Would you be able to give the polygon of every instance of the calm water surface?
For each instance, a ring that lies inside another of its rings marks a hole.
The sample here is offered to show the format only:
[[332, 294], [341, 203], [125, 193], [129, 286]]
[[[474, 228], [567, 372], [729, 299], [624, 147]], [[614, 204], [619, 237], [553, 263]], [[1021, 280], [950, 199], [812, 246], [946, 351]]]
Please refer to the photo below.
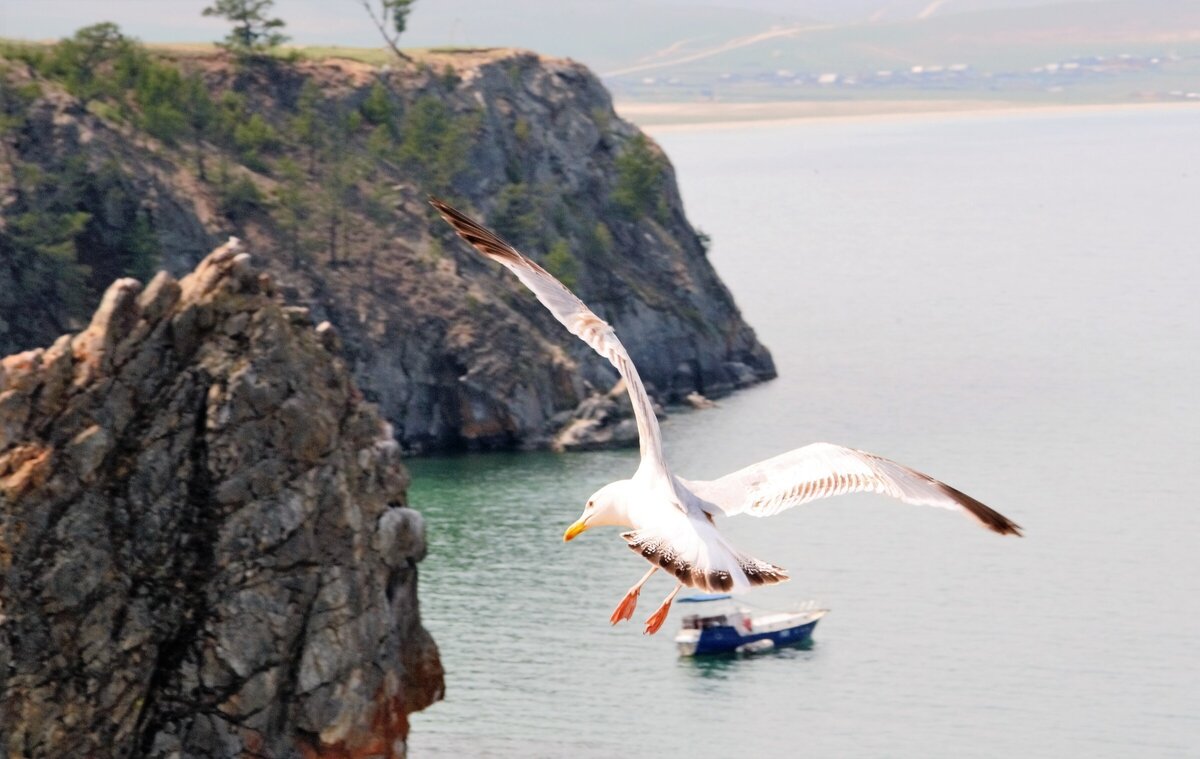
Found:
[[794, 581], [750, 596], [767, 607], [814, 598], [831, 607], [810, 649], [704, 663], [676, 657], [672, 643], [678, 612], [656, 638], [642, 637], [640, 623], [671, 586], [664, 578], [648, 584], [634, 623], [611, 629], [606, 616], [644, 567], [611, 531], [597, 530], [566, 546], [560, 536], [593, 489], [634, 471], [635, 453], [500, 455], [413, 461], [412, 501], [428, 518], [431, 553], [420, 570], [424, 622], [438, 641], [448, 673], [446, 701], [413, 718], [413, 757], [611, 757], [616, 756], [1159, 757], [1200, 755], [1200, 518], [1195, 487], [1200, 430], [1200, 112], [1147, 111], [802, 125], [662, 134], [659, 139], [677, 167], [690, 219], [714, 237], [712, 259], [779, 365], [780, 379], [721, 401], [719, 410], [674, 414], [663, 428], [669, 460], [684, 477], [714, 476], [810, 441], [827, 440], [883, 453], [954, 483], [1026, 526], [1024, 540], [1000, 539], [958, 515], [856, 495], [802, 507], [770, 520], [733, 519], [722, 526], [749, 553], [790, 568]]

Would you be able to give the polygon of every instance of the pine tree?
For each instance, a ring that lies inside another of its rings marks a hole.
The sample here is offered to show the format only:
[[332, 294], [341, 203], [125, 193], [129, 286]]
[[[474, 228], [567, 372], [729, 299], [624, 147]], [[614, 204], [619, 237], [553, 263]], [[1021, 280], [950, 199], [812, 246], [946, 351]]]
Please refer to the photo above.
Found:
[[278, 18], [267, 18], [266, 14], [274, 4], [274, 0], [215, 0], [214, 4], [203, 9], [203, 15], [224, 17], [235, 24], [234, 28], [219, 45], [240, 56], [255, 56], [269, 51], [287, 41], [288, 37], [277, 30], [285, 26], [285, 22]]
[[344, 223], [346, 206], [350, 201], [355, 185], [361, 174], [360, 167], [347, 152], [347, 146], [362, 124], [362, 115], [356, 111], [339, 113], [333, 121], [334, 126], [325, 163], [323, 183], [328, 236], [328, 249], [331, 266], [338, 266], [338, 238], [345, 235]]
[[308, 220], [309, 210], [304, 170], [293, 160], [285, 157], [279, 161], [279, 171], [281, 179], [274, 192], [274, 197], [276, 208], [276, 218], [291, 253], [294, 266], [300, 266], [305, 254], [301, 232]]
[[317, 158], [327, 142], [327, 126], [318, 107], [320, 91], [313, 79], [307, 79], [303, 85], [297, 104], [297, 115], [292, 119], [291, 129], [307, 153], [307, 169], [310, 177], [315, 176]]
[[48, 65], [53, 73], [63, 79], [69, 91], [84, 102], [108, 95], [113, 95], [115, 82], [111, 76], [103, 76], [104, 65], [130, 53], [135, 43], [123, 35], [116, 24], [104, 22], [80, 28], [71, 38], [62, 40], [55, 48]]
[[183, 82], [182, 99], [186, 107], [186, 116], [192, 139], [197, 173], [200, 179], [207, 180], [204, 159], [204, 139], [217, 122], [216, 108], [199, 74], [192, 73]]
[[14, 166], [14, 196], [5, 210], [4, 226], [0, 226], [0, 310], [27, 315], [19, 322], [0, 324], [0, 350], [27, 348], [71, 326], [72, 320], [84, 317], [90, 304], [113, 279], [123, 276], [147, 277], [159, 264], [160, 246], [148, 211], [142, 206], [136, 186], [114, 160], [93, 167], [82, 155], [74, 155], [45, 167], [18, 161]]

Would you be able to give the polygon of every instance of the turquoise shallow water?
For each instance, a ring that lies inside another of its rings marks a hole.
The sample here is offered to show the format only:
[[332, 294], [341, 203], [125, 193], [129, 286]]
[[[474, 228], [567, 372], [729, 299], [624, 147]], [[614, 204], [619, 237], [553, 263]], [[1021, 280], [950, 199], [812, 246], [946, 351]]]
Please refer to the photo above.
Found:
[[[430, 556], [421, 567], [422, 612], [447, 664], [447, 700], [412, 718], [413, 757], [828, 756], [932, 757], [1195, 756], [1200, 746], [1200, 519], [1193, 483], [1200, 446], [1200, 226], [1200, 112], [1149, 110], [766, 127], [664, 134], [658, 138], [676, 165], [690, 218], [714, 238], [712, 259], [779, 365], [780, 379], [726, 399], [714, 411], [674, 413], [664, 427], [668, 458], [684, 477], [714, 476], [807, 442], [827, 440], [878, 452], [939, 476], [1014, 518], [1028, 530], [1023, 540], [1000, 539], [958, 515], [856, 495], [802, 507], [770, 520], [736, 519], [721, 523], [739, 547], [791, 569], [794, 581], [750, 596], [767, 607], [813, 598], [832, 608], [809, 649], [703, 663], [676, 658], [671, 641], [679, 613], [656, 638], [642, 637], [639, 624], [611, 628], [606, 616], [644, 567], [611, 531], [595, 530], [568, 545], [560, 537], [593, 489], [634, 470], [635, 452], [494, 455], [412, 461], [412, 500], [429, 521]], [[650, 613], [670, 584], [657, 577], [647, 586], [635, 622]]]

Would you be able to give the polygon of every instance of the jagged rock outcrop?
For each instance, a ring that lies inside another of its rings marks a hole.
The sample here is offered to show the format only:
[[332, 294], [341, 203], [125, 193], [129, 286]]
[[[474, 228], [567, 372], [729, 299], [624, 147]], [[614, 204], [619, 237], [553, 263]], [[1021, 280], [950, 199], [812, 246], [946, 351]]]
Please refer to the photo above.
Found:
[[418, 620], [416, 565], [426, 552], [421, 516], [405, 505], [406, 476], [397, 445], [374, 409], [363, 401], [336, 352], [338, 336], [327, 323], [314, 328], [304, 308], [284, 307], [272, 294], [272, 280], [229, 244], [210, 255], [181, 282], [162, 272], [144, 287], [129, 278], [112, 284], [86, 330], [60, 338], [51, 346], [0, 360], [0, 754], [15, 757], [401, 757], [405, 752], [408, 714], [441, 698], [443, 683], [436, 647]]
[[[638, 445], [639, 435], [633, 410], [624, 379], [620, 379], [607, 393], [596, 393], [586, 398], [572, 411], [564, 412], [551, 423], [559, 429], [550, 447], [557, 451], [580, 451], [632, 446]], [[664, 409], [656, 403], [653, 409], [660, 420], [667, 418]]]
[[[177, 274], [190, 268], [217, 236], [236, 232], [253, 243], [282, 290], [339, 329], [357, 383], [393, 424], [397, 438], [407, 450], [549, 446], [565, 413], [614, 383], [616, 371], [558, 325], [516, 281], [466, 247], [428, 209], [425, 195], [436, 191], [490, 224], [534, 258], [563, 275], [582, 298], [613, 325], [660, 403], [680, 402], [692, 391], [713, 398], [774, 376], [774, 365], [707, 259], [701, 239], [686, 219], [670, 163], [655, 144], [617, 116], [600, 80], [578, 63], [513, 50], [424, 53], [413, 66], [378, 67], [346, 60], [239, 67], [220, 56], [187, 56], [177, 65], [198, 73], [223, 109], [242, 103], [275, 132], [251, 166], [231, 147], [207, 142], [170, 147], [104, 115], [17, 65], [6, 75], [41, 88], [25, 111], [29, 117], [0, 138], [0, 210], [20, 189], [5, 185], [4, 163], [51, 167], [73, 156], [97, 169], [111, 161], [119, 165], [153, 225], [166, 267]], [[368, 168], [336, 202], [329, 200], [330, 165], [299, 142], [294, 126], [302, 114], [306, 84], [316, 85], [318, 123], [336, 124], [357, 113], [358, 125], [336, 140], [342, 154]], [[221, 161], [268, 199], [285, 185], [284, 157], [307, 167], [297, 198], [308, 204], [299, 233], [290, 234], [278, 208], [262, 203], [232, 217], [226, 189], [214, 179]], [[631, 208], [622, 192], [641, 181], [651, 198]], [[0, 287], [0, 326], [15, 319]], [[195, 155], [207, 156], [208, 178], [198, 177]]]

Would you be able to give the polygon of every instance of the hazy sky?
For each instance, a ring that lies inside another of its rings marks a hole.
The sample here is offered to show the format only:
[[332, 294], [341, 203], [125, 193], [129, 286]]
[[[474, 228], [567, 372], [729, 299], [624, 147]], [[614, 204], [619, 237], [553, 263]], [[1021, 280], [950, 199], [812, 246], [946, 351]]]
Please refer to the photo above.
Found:
[[[228, 30], [229, 24], [219, 19], [202, 17], [201, 11], [211, 3], [207, 0], [0, 0], [0, 36], [39, 39], [48, 39], [68, 36], [78, 28], [103, 21], [115, 21], [126, 33], [148, 41], [206, 41], [219, 38]], [[355, 0], [276, 0], [273, 13], [287, 21], [286, 31], [299, 43], [339, 42], [343, 44], [376, 45], [379, 40], [365, 13]]]
[[[0, 37], [51, 39], [68, 36], [80, 27], [103, 21], [115, 21], [126, 33], [148, 42], [207, 41], [222, 37], [229, 25], [221, 20], [201, 17], [201, 11], [211, 0], [0, 0]], [[1006, 7], [1047, 4], [1055, 0], [706, 0], [705, 5], [744, 9], [766, 14], [837, 20], [858, 20], [880, 12], [882, 19], [911, 18], [924, 12], [938, 14], [989, 7]], [[287, 32], [297, 44], [337, 44], [375, 47], [381, 42], [358, 0], [276, 0], [274, 14], [287, 20]], [[418, 0], [403, 42], [414, 47], [447, 44], [520, 44], [521, 40], [469, 38], [483, 33], [471, 26], [472, 9], [488, 8], [495, 15], [496, 5], [519, 14], [521, 6], [537, 6], [541, 11], [550, 3], [515, 0]], [[595, 5], [624, 6], [656, 4], [678, 7], [699, 4], [688, 0], [595, 0]], [[558, 0], [567, 5], [582, 4], [580, 0]], [[531, 22], [540, 16], [544, 23], [544, 14], [531, 14]]]

